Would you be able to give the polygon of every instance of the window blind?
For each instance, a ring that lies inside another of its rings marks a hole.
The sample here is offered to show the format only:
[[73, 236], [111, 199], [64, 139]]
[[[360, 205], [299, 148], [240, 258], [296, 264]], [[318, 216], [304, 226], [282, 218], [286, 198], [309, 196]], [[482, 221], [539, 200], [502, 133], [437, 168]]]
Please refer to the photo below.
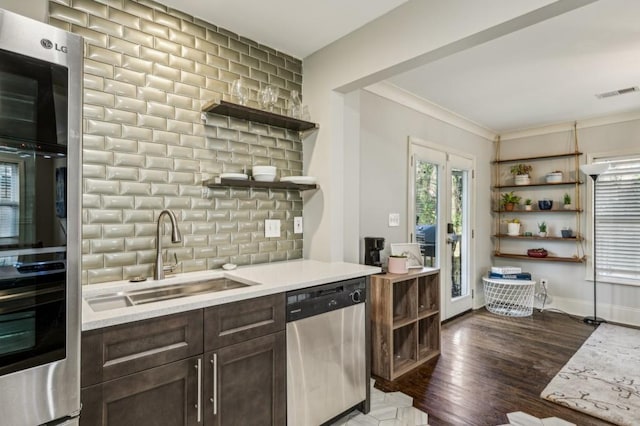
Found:
[[632, 281], [640, 285], [640, 157], [621, 159], [609, 159], [610, 170], [598, 178], [596, 186], [596, 249], [597, 275], [603, 279]]
[[19, 211], [19, 203], [18, 194], [19, 190], [18, 173], [18, 165], [14, 163], [8, 163], [0, 162], [0, 238], [4, 238], [17, 237], [18, 233]]

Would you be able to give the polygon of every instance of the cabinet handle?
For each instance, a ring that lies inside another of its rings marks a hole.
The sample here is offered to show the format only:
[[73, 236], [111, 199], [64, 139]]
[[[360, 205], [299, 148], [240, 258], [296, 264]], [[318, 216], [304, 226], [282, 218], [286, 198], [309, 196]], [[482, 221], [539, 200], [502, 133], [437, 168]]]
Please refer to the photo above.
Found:
[[202, 363], [202, 359], [198, 357], [197, 363], [195, 367], [198, 373], [197, 388], [197, 402], [196, 406], [197, 412], [197, 422], [200, 423], [202, 419], [201, 413], [202, 391], [202, 376], [201, 371]]
[[213, 405], [213, 414], [217, 416], [217, 355], [215, 352], [210, 360], [210, 362], [213, 367], [213, 378], [212, 376], [213, 384], [213, 396], [211, 399], [211, 401]]

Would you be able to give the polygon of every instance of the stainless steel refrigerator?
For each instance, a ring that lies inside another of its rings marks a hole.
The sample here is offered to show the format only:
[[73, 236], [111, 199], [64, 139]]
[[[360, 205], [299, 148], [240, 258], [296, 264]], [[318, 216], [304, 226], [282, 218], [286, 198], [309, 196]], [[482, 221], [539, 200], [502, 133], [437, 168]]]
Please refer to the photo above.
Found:
[[82, 73], [83, 44], [81, 37], [0, 9], [0, 423], [14, 426], [48, 424], [77, 424], [80, 410], [80, 216]]

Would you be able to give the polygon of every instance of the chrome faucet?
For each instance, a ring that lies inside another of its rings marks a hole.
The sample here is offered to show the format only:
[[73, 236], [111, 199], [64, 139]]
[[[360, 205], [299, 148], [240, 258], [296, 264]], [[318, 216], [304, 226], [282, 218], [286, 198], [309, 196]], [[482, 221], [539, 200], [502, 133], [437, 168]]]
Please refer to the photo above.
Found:
[[[174, 243], [181, 242], [181, 234], [177, 224], [177, 221], [174, 213], [169, 210], [163, 210], [160, 214], [157, 221], [156, 246], [156, 261], [154, 271], [154, 279], [159, 280], [164, 279], [164, 275], [165, 269], [163, 264], [162, 249], [162, 240], [161, 229], [163, 216], [167, 215], [171, 222], [172, 227], [171, 240]], [[177, 264], [177, 255], [176, 258], [176, 265], [172, 267], [169, 267], [171, 271]]]

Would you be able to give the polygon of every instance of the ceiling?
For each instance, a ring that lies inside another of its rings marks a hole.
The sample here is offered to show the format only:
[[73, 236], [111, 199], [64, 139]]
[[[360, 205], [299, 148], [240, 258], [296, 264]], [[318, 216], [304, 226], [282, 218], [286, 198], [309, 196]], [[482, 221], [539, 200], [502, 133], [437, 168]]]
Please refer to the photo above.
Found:
[[195, 16], [247, 38], [298, 58], [303, 58], [342, 37], [400, 5], [408, 0], [157, 0], [168, 6]]
[[[640, 1], [634, 0], [600, 0], [591, 4], [391, 78], [387, 81], [403, 90], [452, 112], [492, 132], [503, 134], [512, 131], [640, 110], [640, 92], [602, 99], [597, 99], [596, 94], [640, 85]], [[407, 0], [269, 0], [160, 0], [165, 4], [294, 56], [303, 58], [402, 4]]]

